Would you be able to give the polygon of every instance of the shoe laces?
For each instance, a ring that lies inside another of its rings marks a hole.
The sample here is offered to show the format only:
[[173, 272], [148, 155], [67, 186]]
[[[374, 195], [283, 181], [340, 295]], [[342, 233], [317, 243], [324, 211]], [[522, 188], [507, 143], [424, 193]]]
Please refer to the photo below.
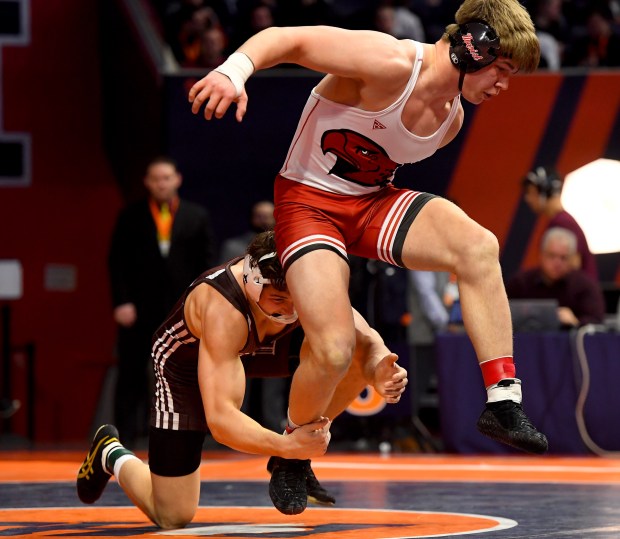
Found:
[[94, 449], [89, 452], [85, 460], [80, 469], [78, 476], [79, 478], [83, 478], [89, 479], [89, 476], [92, 476], [94, 472], [94, 463], [97, 456], [100, 448], [108, 439], [107, 435], [99, 441]]

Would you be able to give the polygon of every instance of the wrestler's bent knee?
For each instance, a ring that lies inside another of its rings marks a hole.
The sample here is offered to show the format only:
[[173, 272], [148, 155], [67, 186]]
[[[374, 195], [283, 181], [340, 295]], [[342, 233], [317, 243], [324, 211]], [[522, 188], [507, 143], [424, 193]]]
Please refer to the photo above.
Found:
[[167, 530], [184, 528], [192, 521], [196, 513], [195, 508], [191, 510], [183, 510], [172, 513], [164, 514], [158, 514], [155, 520], [157, 525], [162, 529]]
[[348, 370], [351, 365], [354, 347], [352, 346], [321, 346], [314, 354], [313, 359], [315, 367], [321, 370], [327, 375], [337, 378], [341, 378]]
[[479, 227], [467, 235], [460, 245], [457, 266], [461, 272], [478, 268], [491, 264], [496, 264], [499, 257], [499, 243], [495, 235], [483, 227]]

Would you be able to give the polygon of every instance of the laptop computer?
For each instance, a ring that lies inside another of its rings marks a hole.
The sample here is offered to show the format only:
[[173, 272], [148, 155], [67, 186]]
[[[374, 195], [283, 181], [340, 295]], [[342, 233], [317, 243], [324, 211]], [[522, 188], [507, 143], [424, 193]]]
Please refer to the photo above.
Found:
[[560, 329], [561, 325], [557, 314], [557, 310], [559, 305], [558, 301], [554, 299], [510, 299], [509, 302], [514, 332], [556, 331]]

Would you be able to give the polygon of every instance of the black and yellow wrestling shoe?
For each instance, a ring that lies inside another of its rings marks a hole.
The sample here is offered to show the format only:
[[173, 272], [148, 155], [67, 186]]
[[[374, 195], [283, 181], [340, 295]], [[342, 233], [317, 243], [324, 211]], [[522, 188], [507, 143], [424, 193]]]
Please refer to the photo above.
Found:
[[115, 443], [120, 446], [118, 430], [112, 425], [106, 425], [100, 426], [95, 435], [91, 447], [87, 455], [78, 472], [77, 481], [77, 493], [80, 500], [84, 503], [91, 504], [99, 499], [112, 474], [107, 469], [102, 457], [105, 449]]

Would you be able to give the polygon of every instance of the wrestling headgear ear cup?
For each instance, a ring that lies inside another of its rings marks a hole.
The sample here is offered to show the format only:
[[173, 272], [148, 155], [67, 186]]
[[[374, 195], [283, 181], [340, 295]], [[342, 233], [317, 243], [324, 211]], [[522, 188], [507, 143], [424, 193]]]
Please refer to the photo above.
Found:
[[562, 190], [563, 182], [560, 176], [556, 170], [550, 167], [539, 166], [527, 174], [523, 183], [535, 185], [541, 195], [547, 198], [560, 193]]
[[275, 252], [273, 252], [262, 256], [254, 266], [251, 266], [251, 259], [250, 255], [246, 255], [244, 259], [243, 276], [246, 291], [250, 297], [254, 302], [258, 303], [264, 284], [270, 284], [270, 279], [267, 279], [262, 276], [259, 265], [261, 261], [277, 256]]
[[449, 36], [450, 44], [450, 50], [449, 52], [451, 61], [461, 72], [468, 73], [472, 73], [481, 69], [489, 65], [498, 58], [500, 49], [500, 41], [498, 36], [494, 29], [483, 21], [470, 21], [459, 26], [459, 29], [453, 34]]

